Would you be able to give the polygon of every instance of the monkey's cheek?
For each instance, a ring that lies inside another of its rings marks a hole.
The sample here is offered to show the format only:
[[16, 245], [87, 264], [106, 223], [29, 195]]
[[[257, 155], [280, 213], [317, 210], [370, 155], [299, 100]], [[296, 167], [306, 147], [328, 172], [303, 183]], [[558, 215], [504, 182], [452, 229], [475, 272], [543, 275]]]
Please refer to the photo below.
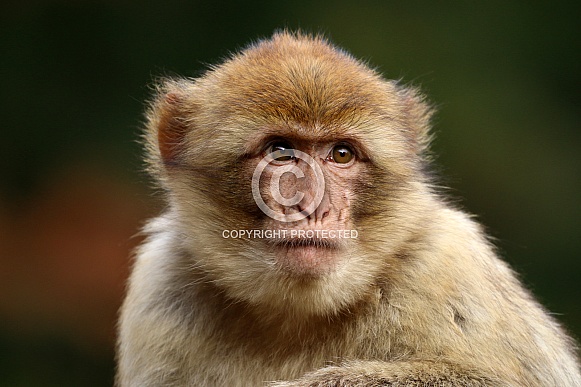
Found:
[[282, 247], [277, 249], [276, 254], [276, 260], [281, 269], [290, 274], [302, 276], [319, 276], [327, 274], [335, 270], [337, 266], [340, 255], [338, 249], [314, 246], [298, 246], [296, 247]]

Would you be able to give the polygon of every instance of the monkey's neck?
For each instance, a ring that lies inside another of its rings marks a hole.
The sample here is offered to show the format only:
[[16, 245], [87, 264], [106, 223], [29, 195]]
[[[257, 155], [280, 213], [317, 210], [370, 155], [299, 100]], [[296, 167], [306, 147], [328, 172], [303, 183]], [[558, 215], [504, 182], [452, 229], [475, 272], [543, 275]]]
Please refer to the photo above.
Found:
[[320, 343], [323, 338], [329, 341], [345, 336], [347, 332], [351, 332], [363, 317], [370, 315], [377, 306], [381, 292], [377, 286], [358, 302], [350, 307], [331, 315], [306, 315], [297, 313], [290, 310], [274, 310], [267, 306], [255, 305], [228, 297], [225, 291], [215, 284], [206, 280], [203, 273], [199, 270], [194, 270], [188, 282], [191, 287], [190, 301], [182, 299], [180, 305], [195, 323], [206, 323], [197, 320], [212, 315], [211, 321], [207, 322], [212, 335], [223, 338], [225, 342], [239, 341], [244, 338], [250, 342], [260, 346], [269, 345], [275, 347], [283, 343], [290, 351], [294, 349], [298, 351], [303, 350], [308, 343]]

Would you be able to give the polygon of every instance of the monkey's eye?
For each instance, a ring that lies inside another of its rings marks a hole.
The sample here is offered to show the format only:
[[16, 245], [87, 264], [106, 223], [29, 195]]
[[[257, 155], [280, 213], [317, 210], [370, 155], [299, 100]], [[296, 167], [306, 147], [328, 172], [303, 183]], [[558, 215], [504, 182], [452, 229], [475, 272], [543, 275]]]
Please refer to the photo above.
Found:
[[295, 158], [294, 150], [290, 144], [286, 142], [282, 141], [278, 141], [274, 143], [269, 147], [268, 153], [273, 153], [274, 160], [279, 161], [288, 161]]
[[336, 145], [333, 149], [331, 154], [330, 159], [336, 163], [341, 164], [346, 164], [350, 162], [353, 158], [354, 154], [351, 148], [345, 145]]

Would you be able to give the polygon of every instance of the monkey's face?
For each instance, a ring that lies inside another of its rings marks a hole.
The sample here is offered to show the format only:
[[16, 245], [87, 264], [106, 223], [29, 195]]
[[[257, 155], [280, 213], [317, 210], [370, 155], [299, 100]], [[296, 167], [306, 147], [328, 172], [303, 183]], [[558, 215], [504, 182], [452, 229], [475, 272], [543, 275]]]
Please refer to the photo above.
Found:
[[262, 230], [269, 230], [264, 236], [265, 249], [273, 254], [273, 261], [276, 267], [292, 275], [319, 276], [334, 270], [345, 259], [349, 246], [358, 235], [354, 225], [351, 204], [355, 199], [355, 188], [358, 179], [365, 174], [364, 155], [357, 142], [345, 140], [323, 140], [298, 138], [294, 130], [279, 128], [274, 135], [268, 132], [260, 134], [248, 147], [257, 150], [246, 160], [253, 172], [250, 179], [254, 201], [263, 213], [261, 217]]
[[[199, 137], [200, 130], [189, 132], [183, 164], [171, 166], [168, 179], [173, 199], [174, 215], [180, 224], [180, 235], [195, 260], [194, 265], [202, 270], [211, 282], [220, 285], [232, 298], [245, 300], [257, 305], [309, 314], [326, 314], [340, 310], [356, 301], [377, 279], [380, 272], [390, 265], [390, 260], [412, 228], [413, 205], [406, 206], [410, 176], [401, 174], [408, 167], [396, 157], [405, 151], [403, 139], [397, 142], [384, 135], [383, 144], [392, 148], [383, 160], [381, 150], [373, 150], [380, 145], [361, 136], [350, 126], [340, 129], [322, 125], [318, 127], [307, 123], [255, 122], [244, 121], [235, 124], [244, 135], [239, 144], [221, 133], [213, 138]], [[367, 131], [386, 129], [375, 125]]]

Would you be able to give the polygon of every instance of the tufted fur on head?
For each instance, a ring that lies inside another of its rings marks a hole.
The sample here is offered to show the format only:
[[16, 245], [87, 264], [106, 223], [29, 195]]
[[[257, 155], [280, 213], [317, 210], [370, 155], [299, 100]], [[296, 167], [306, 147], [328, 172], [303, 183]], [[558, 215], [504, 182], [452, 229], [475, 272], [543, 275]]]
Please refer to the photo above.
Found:
[[[276, 309], [282, 306], [275, 295], [285, 290], [289, 301], [283, 305], [290, 310], [296, 308], [334, 314], [361, 298], [375, 280], [377, 272], [385, 266], [391, 251], [395, 254], [412, 235], [424, 208], [430, 202], [420, 195], [405, 192], [429, 190], [422, 166], [428, 145], [431, 110], [418, 91], [381, 78], [379, 74], [347, 53], [335, 47], [322, 37], [280, 31], [269, 40], [258, 42], [209, 70], [198, 79], [167, 79], [162, 82], [147, 114], [146, 137], [150, 169], [166, 190], [176, 222], [183, 235], [190, 239], [198, 257], [196, 264], [203, 267], [208, 280], [221, 282], [232, 297]], [[320, 142], [339, 138], [357, 140], [365, 151], [368, 167], [354, 184], [358, 193], [353, 202], [353, 217], [358, 219], [358, 227], [366, 230], [364, 249], [351, 242], [346, 249], [352, 257], [350, 263], [326, 278], [312, 281], [307, 286], [302, 279], [288, 278], [273, 270], [271, 258], [256, 241], [224, 240], [221, 236], [221, 229], [255, 229], [260, 222], [248, 187], [241, 185], [242, 176], [249, 175], [244, 160], [254, 150], [256, 139], [264, 132], [279, 133], [283, 127], [288, 137]], [[399, 221], [385, 225], [385, 216], [395, 216]], [[326, 286], [327, 281], [336, 281], [341, 291]], [[248, 272], [252, 273], [253, 282], [247, 282]]]
[[304, 131], [298, 133], [317, 138], [326, 137], [334, 138], [346, 131], [369, 139], [369, 144], [392, 135], [384, 123], [389, 122], [391, 129], [399, 130], [397, 141], [405, 140], [405, 149], [420, 156], [427, 152], [430, 139], [429, 129], [432, 110], [418, 90], [381, 77], [378, 73], [344, 51], [336, 48], [321, 35], [314, 36], [284, 31], [275, 34], [270, 40], [260, 41], [233, 55], [223, 63], [212, 67], [201, 77], [196, 79], [176, 78], [162, 80], [157, 87], [157, 92], [147, 113], [146, 138], [149, 164], [153, 171], [159, 172], [159, 166], [183, 162], [186, 153], [193, 154], [201, 147], [210, 146], [210, 150], [223, 151], [219, 146], [228, 137], [228, 150], [236, 156], [244, 152], [244, 139], [239, 134], [254, 128], [291, 123]]

